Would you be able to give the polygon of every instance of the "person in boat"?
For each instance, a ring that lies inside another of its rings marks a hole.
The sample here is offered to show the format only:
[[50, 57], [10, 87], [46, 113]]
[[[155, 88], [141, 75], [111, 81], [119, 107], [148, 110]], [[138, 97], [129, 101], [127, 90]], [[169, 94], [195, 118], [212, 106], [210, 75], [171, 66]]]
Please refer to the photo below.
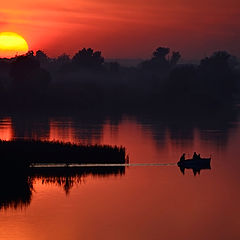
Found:
[[184, 152], [180, 159], [180, 162], [185, 160], [185, 154]]
[[193, 160], [199, 160], [200, 158], [200, 154], [196, 154], [196, 152], [194, 152], [193, 156]]

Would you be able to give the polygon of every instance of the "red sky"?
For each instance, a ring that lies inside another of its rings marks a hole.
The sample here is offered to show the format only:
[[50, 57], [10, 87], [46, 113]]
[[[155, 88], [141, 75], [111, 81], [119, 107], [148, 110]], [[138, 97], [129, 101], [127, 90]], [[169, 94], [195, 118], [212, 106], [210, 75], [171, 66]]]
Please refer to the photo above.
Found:
[[83, 47], [91, 47], [97, 50], [101, 50], [106, 58], [143, 58], [148, 57], [155, 48], [159, 46], [167, 46], [174, 50], [179, 50], [185, 59], [201, 58], [211, 53], [216, 50], [223, 49], [227, 50], [235, 55], [240, 55], [240, 0], [234, 0], [147, 0], [72, 0], [12, 0], [10, 1], [2, 1], [0, 7], [0, 32], [5, 31], [11, 31], [16, 32], [23, 36], [28, 42], [30, 49], [36, 50], [41, 49], [51, 56], [57, 56], [64, 52], [69, 54], [73, 54]]

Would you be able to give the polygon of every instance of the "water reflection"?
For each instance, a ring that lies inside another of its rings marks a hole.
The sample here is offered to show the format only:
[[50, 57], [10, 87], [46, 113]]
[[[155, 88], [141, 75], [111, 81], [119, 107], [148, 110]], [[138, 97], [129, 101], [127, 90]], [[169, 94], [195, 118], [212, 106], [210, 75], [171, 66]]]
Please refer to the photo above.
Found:
[[[239, 222], [240, 208], [239, 180], [240, 130], [234, 122], [238, 122], [237, 115], [225, 112], [215, 117], [210, 114], [203, 117], [192, 116], [186, 117], [147, 113], [121, 116], [83, 116], [83, 113], [70, 117], [52, 116], [40, 117], [36, 116], [26, 119], [17, 115], [4, 117], [0, 128], [1, 138], [8, 137], [51, 139], [87, 143], [97, 143], [117, 145], [122, 145], [126, 147], [132, 163], [168, 163], [163, 166], [137, 166], [116, 170], [106, 173], [104, 169], [83, 169], [78, 172], [66, 172], [61, 169], [56, 170], [50, 169], [39, 169], [25, 177], [17, 178], [12, 173], [0, 180], [0, 239], [103, 239], [107, 238], [112, 239], [144, 239], [206, 239], [211, 235], [211, 239], [239, 239]], [[184, 152], [192, 154], [185, 158], [191, 158], [194, 151], [201, 153], [202, 158], [212, 155], [211, 172], [207, 169], [180, 169], [175, 165], [170, 163], [176, 163]], [[22, 211], [13, 211], [9, 208], [21, 208], [28, 207]], [[28, 120], [31, 127], [27, 130]], [[180, 171], [186, 172], [184, 177]], [[7, 207], [7, 211], [2, 210]]]
[[21, 115], [23, 114], [19, 114], [11, 116], [12, 125], [11, 123], [11, 130], [13, 134], [13, 138], [19, 138], [38, 139], [48, 139], [50, 134], [50, 121], [49, 117], [42, 115], [27, 114]]
[[[69, 116], [29, 115], [19, 114], [0, 117], [0, 138], [7, 140], [15, 138], [26, 138], [48, 140], [57, 140], [67, 142], [90, 144], [102, 144], [121, 145], [126, 146], [132, 163], [173, 163], [177, 161], [183, 152], [190, 152], [197, 151], [206, 156], [221, 149], [227, 148], [230, 137], [234, 135], [236, 127], [233, 123], [238, 121], [238, 115], [236, 110], [228, 110], [207, 115], [197, 114], [190, 116], [185, 114], [181, 115], [172, 115], [156, 113], [136, 113], [132, 115], [122, 115], [88, 114], [82, 113]], [[65, 193], [69, 194], [73, 186], [81, 183], [85, 177], [91, 175], [95, 177], [106, 177], [116, 175], [120, 176], [125, 174], [125, 168], [111, 168], [96, 168], [66, 169], [36, 169], [27, 176], [2, 175], [0, 179], [0, 208], [6, 208], [11, 207], [16, 208], [30, 205], [33, 191], [32, 185], [35, 179], [41, 179], [43, 184], [56, 184], [64, 189]], [[201, 168], [191, 168], [194, 175], [200, 174], [201, 170], [210, 170]], [[180, 168], [180, 171], [184, 174], [187, 168]], [[213, 158], [213, 162], [217, 160]]]
[[113, 176], [123, 176], [125, 173], [125, 167], [120, 166], [118, 167], [90, 167], [68, 168], [61, 168], [63, 167], [55, 168], [31, 168], [27, 174], [17, 172], [5, 173], [2, 172], [0, 175], [0, 210], [3, 209], [13, 208], [14, 209], [21, 209], [30, 205], [32, 197], [34, 190], [34, 182], [40, 179], [43, 185], [48, 184], [53, 184], [61, 187], [65, 192], [67, 196], [73, 187], [80, 184], [84, 182], [84, 179], [90, 176], [97, 178], [105, 178]]
[[0, 138], [3, 140], [11, 140], [13, 138], [12, 127], [12, 121], [10, 117], [3, 117], [1, 118], [0, 119]]
[[42, 180], [42, 184], [55, 184], [63, 188], [66, 194], [69, 194], [71, 189], [74, 185], [80, 184], [85, 181], [83, 180], [87, 177], [90, 176], [99, 178], [104, 177], [104, 178], [112, 176], [123, 176], [125, 173], [125, 167], [123, 166], [115, 167], [89, 167], [67, 168], [63, 168], [61, 167], [57, 168], [50, 167], [52, 168], [45, 167], [47, 168], [35, 168], [31, 169], [31, 179], [40, 179]]
[[32, 198], [32, 193], [33, 189], [32, 180], [29, 176], [20, 174], [18, 173], [3, 173], [1, 170], [0, 179], [0, 209], [15, 208], [13, 209], [21, 208], [29, 206]]
[[233, 129], [234, 129], [238, 126], [234, 123], [238, 121], [238, 108], [231, 108], [233, 109], [219, 110], [208, 112], [201, 112], [195, 113], [187, 112], [171, 113], [169, 114], [156, 112], [154, 113], [142, 114], [136, 115], [136, 120], [141, 124], [148, 127], [151, 131], [155, 140], [159, 147], [164, 148], [167, 141], [173, 142], [177, 145], [186, 145], [190, 146], [193, 145], [196, 134], [199, 134], [198, 138], [202, 141], [207, 141], [217, 146], [221, 145], [222, 146], [227, 145], [229, 137]]
[[205, 167], [185, 167], [179, 166], [179, 168], [182, 174], [184, 175], [185, 173], [185, 169], [191, 169], [193, 173], [193, 174], [195, 177], [198, 173], [200, 176], [200, 172], [203, 170], [211, 170], [210, 164], [209, 166]]
[[[171, 142], [179, 146], [193, 146], [197, 134], [200, 141], [211, 143], [216, 146], [226, 146], [228, 142], [230, 131], [235, 128], [234, 122], [238, 121], [238, 111], [235, 109], [229, 109], [226, 111], [218, 111], [209, 113], [187, 114], [185, 113], [173, 114], [154, 112], [149, 113], [121, 114], [113, 114], [109, 115], [101, 113], [82, 113], [64, 117], [55, 115], [21, 114], [10, 115], [6, 117], [0, 117], [0, 139], [9, 140], [13, 138], [28, 138], [33, 139], [56, 140], [67, 142], [71, 142], [89, 144], [102, 144], [107, 130], [112, 139], [118, 138], [119, 127], [124, 124], [127, 120], [131, 120], [136, 125], [138, 123], [146, 135], [149, 132], [159, 148], [163, 149]], [[134, 129], [128, 129], [130, 132]]]

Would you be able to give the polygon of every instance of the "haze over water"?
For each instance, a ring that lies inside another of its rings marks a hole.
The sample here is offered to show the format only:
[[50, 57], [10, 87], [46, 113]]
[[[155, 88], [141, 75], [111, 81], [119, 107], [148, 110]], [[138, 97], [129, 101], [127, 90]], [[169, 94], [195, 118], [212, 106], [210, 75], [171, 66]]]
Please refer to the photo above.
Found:
[[[126, 147], [130, 158], [130, 163], [176, 163], [183, 152], [191, 154], [195, 151], [205, 157], [212, 156], [211, 170], [202, 170], [199, 175], [194, 176], [192, 170], [185, 170], [184, 176], [176, 165], [158, 166], [131, 166], [120, 172], [112, 170], [94, 173], [90, 170], [85, 170], [79, 175], [63, 176], [39, 175], [33, 176], [33, 190], [29, 200], [22, 204], [15, 198], [16, 204], [6, 208], [2, 207], [0, 211], [0, 239], [35, 239], [39, 240], [48, 239], [168, 239], [239, 239], [240, 215], [239, 172], [239, 150], [240, 131], [238, 117], [234, 115], [210, 117], [196, 120], [197, 118], [186, 121], [177, 121], [170, 117], [167, 119], [160, 115], [147, 114], [107, 116], [97, 114], [91, 115], [82, 114], [74, 116], [43, 116], [9, 115], [1, 117], [0, 132], [0, 138], [8, 140], [15, 138], [32, 138], [63, 141], [88, 144], [101, 144], [122, 145]], [[4, 199], [4, 191], [1, 191], [0, 200]]]

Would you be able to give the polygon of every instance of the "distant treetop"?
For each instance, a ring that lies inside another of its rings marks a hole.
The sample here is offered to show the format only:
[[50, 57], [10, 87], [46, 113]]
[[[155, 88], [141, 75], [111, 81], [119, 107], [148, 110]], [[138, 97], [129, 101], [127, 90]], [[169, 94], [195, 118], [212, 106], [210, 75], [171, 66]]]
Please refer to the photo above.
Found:
[[72, 60], [73, 63], [79, 66], [84, 67], [90, 68], [93, 67], [97, 67], [101, 66], [104, 62], [104, 58], [102, 56], [100, 51], [95, 51], [94, 53], [94, 50], [90, 48], [86, 49], [87, 48], [83, 48], [83, 49], [79, 51], [79, 52], [75, 54]]

